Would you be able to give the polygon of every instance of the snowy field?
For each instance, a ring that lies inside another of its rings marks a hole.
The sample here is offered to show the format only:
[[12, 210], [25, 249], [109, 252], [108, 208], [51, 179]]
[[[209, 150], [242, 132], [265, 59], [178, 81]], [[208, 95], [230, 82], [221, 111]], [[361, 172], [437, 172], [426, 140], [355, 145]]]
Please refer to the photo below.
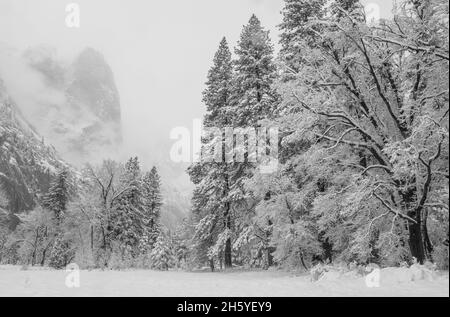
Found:
[[22, 270], [18, 267], [8, 267], [2, 266], [0, 270], [0, 296], [139, 296], [152, 296], [156, 297], [185, 296], [195, 297], [202, 296], [225, 297], [229, 296], [242, 297], [275, 297], [279, 296], [296, 297], [327, 296], [325, 297], [343, 296], [449, 296], [449, 278], [448, 273], [442, 273], [432, 281], [405, 282], [385, 280], [381, 279], [381, 284], [379, 288], [367, 288], [364, 278], [343, 277], [316, 282], [311, 282], [308, 275], [296, 276], [292, 274], [277, 272], [249, 272], [215, 273], [164, 272], [146, 271], [80, 271], [80, 288], [67, 288], [66, 283], [66, 278], [69, 273], [63, 271], [41, 270]]

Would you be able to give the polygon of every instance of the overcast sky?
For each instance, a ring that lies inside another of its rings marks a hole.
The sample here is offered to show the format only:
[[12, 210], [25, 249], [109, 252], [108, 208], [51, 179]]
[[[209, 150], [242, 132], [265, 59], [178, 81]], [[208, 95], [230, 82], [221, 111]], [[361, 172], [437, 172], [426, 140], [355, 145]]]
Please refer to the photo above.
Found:
[[[66, 6], [72, 1], [54, 0], [0, 0], [0, 42], [14, 48], [21, 49], [40, 44], [55, 46], [62, 57], [71, 57], [88, 45], [102, 52], [113, 70], [122, 101], [122, 112], [125, 136], [130, 153], [151, 157], [158, 144], [170, 145], [169, 133], [172, 128], [179, 126], [191, 127], [193, 118], [201, 118], [205, 109], [201, 102], [201, 93], [215, 52], [222, 37], [227, 36], [231, 46], [235, 45], [243, 26], [254, 12], [270, 32], [275, 44], [278, 40], [278, 31], [276, 26], [280, 23], [283, 0], [144, 0], [85, 0], [73, 1], [80, 5], [80, 28], [69, 28], [65, 26]], [[392, 7], [391, 0], [371, 1], [380, 4], [381, 14], [388, 14]]]

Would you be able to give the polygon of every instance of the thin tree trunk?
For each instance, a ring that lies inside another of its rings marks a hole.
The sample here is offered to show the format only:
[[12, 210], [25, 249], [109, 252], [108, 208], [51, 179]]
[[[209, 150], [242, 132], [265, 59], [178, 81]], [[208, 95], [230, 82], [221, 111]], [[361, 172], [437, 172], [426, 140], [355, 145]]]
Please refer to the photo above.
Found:
[[[224, 260], [225, 268], [232, 268], [232, 248], [231, 237], [229, 237], [226, 242], [224, 254]], [[226, 222], [226, 228], [231, 231], [231, 222], [230, 207], [229, 203], [227, 203]]]
[[91, 225], [90, 236], [90, 242], [91, 252], [94, 253], [94, 227], [95, 226]]
[[210, 259], [210, 264], [209, 262], [211, 271], [212, 272], [216, 271], [215, 270], [214, 259]]
[[[224, 262], [225, 268], [232, 268], [232, 246], [231, 237], [229, 237], [226, 242], [224, 254]], [[226, 208], [225, 215], [225, 225], [227, 229], [231, 232], [231, 207], [230, 202], [226, 202], [225, 207]], [[226, 177], [226, 191], [228, 194], [229, 188], [229, 183], [228, 174]]]
[[225, 249], [224, 256], [225, 254], [224, 265], [225, 263], [225, 268], [232, 268], [232, 251], [231, 238], [229, 238], [228, 240], [227, 238]]
[[41, 263], [42, 268], [45, 264], [47, 249], [46, 247], [43, 251], [42, 256]]
[[39, 237], [39, 229], [40, 228], [36, 229], [36, 234], [34, 246], [33, 252], [32, 254], [32, 258], [31, 265], [34, 266], [36, 262], [37, 252]]

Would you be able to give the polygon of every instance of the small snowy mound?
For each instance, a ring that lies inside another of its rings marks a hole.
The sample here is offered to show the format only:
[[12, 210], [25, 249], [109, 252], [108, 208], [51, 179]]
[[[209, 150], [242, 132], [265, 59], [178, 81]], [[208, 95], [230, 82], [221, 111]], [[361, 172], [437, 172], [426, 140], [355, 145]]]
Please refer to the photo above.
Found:
[[340, 266], [322, 265], [320, 264], [313, 267], [310, 271], [310, 275], [311, 281], [316, 282], [332, 281], [336, 281], [344, 277], [347, 278], [358, 278], [362, 276], [358, 271], [348, 270], [346, 267]]
[[338, 281], [343, 275], [341, 272], [337, 271], [327, 271], [329, 272], [324, 272], [321, 276], [318, 281], [321, 282], [329, 282]]
[[431, 269], [426, 266], [422, 265], [415, 264], [408, 268], [404, 267], [400, 268], [386, 268], [382, 269], [380, 275], [381, 283], [386, 284], [407, 283], [411, 282], [426, 281], [433, 281], [435, 278], [435, 272]]
[[366, 279], [366, 284], [368, 278], [378, 281], [376, 284], [389, 285], [422, 281], [433, 281], [436, 277], [436, 272], [434, 267], [430, 264], [421, 265], [415, 264], [410, 267], [395, 267], [381, 268], [375, 264], [370, 264], [366, 266], [351, 266], [347, 267], [324, 265], [317, 265], [310, 270], [310, 279], [314, 282], [332, 282], [345, 279], [346, 280]]

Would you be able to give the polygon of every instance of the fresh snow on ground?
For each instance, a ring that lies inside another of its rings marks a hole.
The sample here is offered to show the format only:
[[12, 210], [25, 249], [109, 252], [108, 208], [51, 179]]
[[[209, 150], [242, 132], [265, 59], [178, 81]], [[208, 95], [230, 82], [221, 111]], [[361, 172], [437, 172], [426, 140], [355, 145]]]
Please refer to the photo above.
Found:
[[167, 272], [145, 271], [80, 271], [80, 288], [67, 288], [66, 283], [66, 278], [70, 273], [63, 271], [43, 270], [23, 270], [19, 267], [10, 267], [2, 266], [0, 270], [0, 296], [140, 296], [153, 296], [157, 297], [180, 296], [187, 296], [192, 297], [205, 296], [224, 297], [228, 296], [245, 297], [272, 297], [285, 296], [289, 297], [318, 296], [443, 296], [449, 297], [449, 273], [442, 273], [432, 281], [405, 282], [387, 283], [383, 287], [383, 279], [380, 288], [368, 288], [363, 278], [344, 277], [334, 280], [311, 282], [308, 275], [296, 276], [292, 274], [279, 272], [240, 272], [218, 273], [194, 273], [174, 271]]

